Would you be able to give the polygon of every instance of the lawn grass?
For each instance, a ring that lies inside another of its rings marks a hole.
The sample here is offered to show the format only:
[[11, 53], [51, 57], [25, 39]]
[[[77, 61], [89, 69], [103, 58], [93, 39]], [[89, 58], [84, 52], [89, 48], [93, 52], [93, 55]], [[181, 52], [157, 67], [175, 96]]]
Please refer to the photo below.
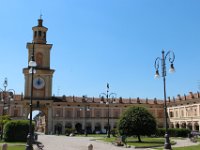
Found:
[[163, 145], [164, 143], [164, 138], [153, 138], [143, 137], [142, 140], [142, 142], [138, 142], [137, 138], [128, 138], [127, 140], [127, 144], [133, 146], [137, 147], [135, 148], [146, 147], [158, 147]]
[[[162, 138], [157, 138], [145, 137], [141, 137], [142, 142], [138, 142], [138, 139], [134, 137], [128, 137], [126, 141], [127, 141], [127, 145], [134, 146], [135, 148], [139, 148], [154, 147], [159, 147], [164, 145], [164, 140], [166, 139]], [[116, 139], [116, 137], [107, 138], [103, 138], [100, 137], [96, 139], [98, 140], [102, 140], [106, 142], [115, 143]], [[175, 142], [173, 141], [170, 143], [175, 144]]]
[[10, 145], [25, 145], [27, 143], [23, 142], [10, 142], [0, 141], [0, 145], [4, 143], [6, 143]]
[[83, 134], [77, 134], [74, 136], [87, 137], [106, 137], [108, 135], [104, 134], [87, 134], [87, 136], [86, 136]]
[[[200, 150], [200, 145], [196, 145], [194, 146], [180, 147], [173, 147], [172, 145], [172, 149], [175, 150]], [[163, 150], [163, 148], [156, 148], [156, 150]]]
[[174, 150], [200, 150], [200, 145], [197, 145], [195, 146], [182, 147], [176, 147], [172, 149]]
[[[141, 138], [142, 142], [138, 142], [138, 138], [134, 137], [128, 137], [127, 140], [127, 145], [128, 145], [138, 148], [159, 147], [163, 146], [164, 144], [165, 139], [163, 138], [158, 138], [142, 136]], [[109, 138], [108, 139], [106, 134], [88, 134], [87, 138], [88, 137], [94, 137], [96, 141], [97, 140], [101, 140], [105, 142], [113, 143], [117, 143], [116, 142], [117, 137], [110, 136], [112, 137]], [[172, 138], [171, 143], [172, 145], [175, 144], [175, 143]], [[83, 137], [85, 135], [78, 135]]]
[[[200, 150], [200, 144], [198, 145], [185, 147], [174, 147], [173, 150]], [[200, 142], [200, 138], [197, 138], [197, 141]]]
[[[138, 148], [153, 148], [157, 150], [163, 150], [164, 142], [165, 139], [163, 138], [145, 137], [141, 137], [142, 142], [140, 143], [136, 137], [128, 137], [127, 140], [127, 145], [129, 145]], [[86, 137], [94, 137], [95, 140], [100, 140], [111, 143], [117, 142], [116, 141], [117, 138], [112, 136], [109, 138], [104, 134], [90, 134]], [[8, 142], [8, 150], [24, 150], [25, 148], [25, 144], [27, 143], [19, 142]], [[172, 140], [178, 138], [172, 138], [171, 137], [170, 142], [172, 145], [173, 150], [200, 150], [200, 145], [191, 146], [185, 147], [173, 147], [173, 143], [174, 144], [176, 143]], [[0, 148], [1, 150], [1, 145], [6, 142], [4, 142], [0, 141]], [[84, 137], [84, 135], [76, 135], [79, 136]], [[200, 142], [200, 140], [198, 137], [197, 141]], [[179, 138], [177, 139], [181, 139], [183, 138]], [[156, 148], [157, 147], [159, 148]]]
[[[25, 149], [25, 145], [9, 145], [8, 143], [8, 149], [6, 150], [24, 150]], [[2, 146], [0, 146], [0, 149], [2, 149]]]
[[[172, 149], [175, 150], [200, 150], [200, 144], [198, 145], [191, 146], [183, 147], [173, 147], [173, 146], [172, 144]], [[157, 150], [163, 150], [163, 148], [154, 148]], [[197, 142], [200, 142], [200, 138], [199, 139], [198, 137]], [[172, 139], [177, 139], [177, 138], [172, 138], [170, 139], [174, 140]], [[178, 139], [180, 139], [182, 138], [178, 138]]]
[[25, 148], [25, 142], [8, 142], [0, 141], [0, 149], [2, 149], [2, 147], [3, 143], [7, 143], [8, 145], [8, 149], [6, 150], [24, 150]]
[[[24, 150], [25, 148], [25, 146], [21, 145], [16, 146], [18, 145], [11, 145], [13, 146], [8, 146], [8, 149], [6, 150]], [[1, 147], [0, 146], [0, 148], [1, 148]]]

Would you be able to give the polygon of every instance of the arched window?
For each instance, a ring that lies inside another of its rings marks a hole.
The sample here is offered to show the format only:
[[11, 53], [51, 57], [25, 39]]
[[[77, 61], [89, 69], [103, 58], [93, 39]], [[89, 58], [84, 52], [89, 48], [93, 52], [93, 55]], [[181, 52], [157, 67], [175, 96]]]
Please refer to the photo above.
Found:
[[41, 38], [42, 33], [40, 30], [38, 33]]
[[37, 37], [37, 31], [34, 32], [34, 37]]

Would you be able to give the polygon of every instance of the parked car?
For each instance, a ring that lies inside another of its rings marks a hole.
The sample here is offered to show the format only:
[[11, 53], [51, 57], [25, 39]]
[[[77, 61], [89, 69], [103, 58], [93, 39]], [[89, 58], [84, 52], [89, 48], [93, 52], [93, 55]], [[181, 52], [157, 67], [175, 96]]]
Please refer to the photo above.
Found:
[[191, 135], [196, 136], [198, 136], [199, 135], [200, 137], [200, 132], [198, 131], [191, 131]]

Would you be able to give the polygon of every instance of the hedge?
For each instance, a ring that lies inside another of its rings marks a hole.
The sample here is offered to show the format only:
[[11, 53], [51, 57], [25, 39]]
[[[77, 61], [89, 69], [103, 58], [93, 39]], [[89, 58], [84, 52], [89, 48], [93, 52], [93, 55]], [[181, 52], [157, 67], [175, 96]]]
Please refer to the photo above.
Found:
[[[23, 142], [27, 141], [27, 136], [29, 132], [29, 120], [14, 120], [7, 122], [4, 127], [4, 140], [7, 142]], [[32, 131], [34, 132], [34, 124], [32, 124], [32, 129], [33, 129]]]
[[[181, 128], [183, 129], [177, 128], [169, 128], [168, 130], [170, 138], [171, 137], [187, 137], [190, 132], [190, 130], [189, 129], [185, 129]], [[165, 135], [165, 128], [158, 128], [156, 134], [157, 136], [162, 137]]]

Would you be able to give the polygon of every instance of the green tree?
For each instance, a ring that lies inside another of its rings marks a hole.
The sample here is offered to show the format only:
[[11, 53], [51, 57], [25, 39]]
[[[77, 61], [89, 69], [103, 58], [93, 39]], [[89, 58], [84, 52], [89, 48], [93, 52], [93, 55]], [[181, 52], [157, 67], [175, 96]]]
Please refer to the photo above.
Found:
[[12, 119], [9, 117], [11, 116], [5, 115], [4, 116], [0, 116], [0, 123], [1, 129], [4, 125], [5, 124]]
[[2, 125], [3, 123], [3, 125], [9, 121], [11, 120], [10, 116], [6, 115], [2, 116], [0, 116], [0, 125]]
[[156, 121], [154, 117], [151, 113], [147, 112], [149, 111], [143, 107], [139, 107], [131, 106], [133, 107], [129, 107], [122, 115], [119, 120], [118, 124], [118, 128], [120, 135], [128, 136], [132, 136], [135, 135], [138, 137], [138, 141], [141, 142], [142, 142], [140, 136], [143, 135], [151, 135], [156, 133]]

